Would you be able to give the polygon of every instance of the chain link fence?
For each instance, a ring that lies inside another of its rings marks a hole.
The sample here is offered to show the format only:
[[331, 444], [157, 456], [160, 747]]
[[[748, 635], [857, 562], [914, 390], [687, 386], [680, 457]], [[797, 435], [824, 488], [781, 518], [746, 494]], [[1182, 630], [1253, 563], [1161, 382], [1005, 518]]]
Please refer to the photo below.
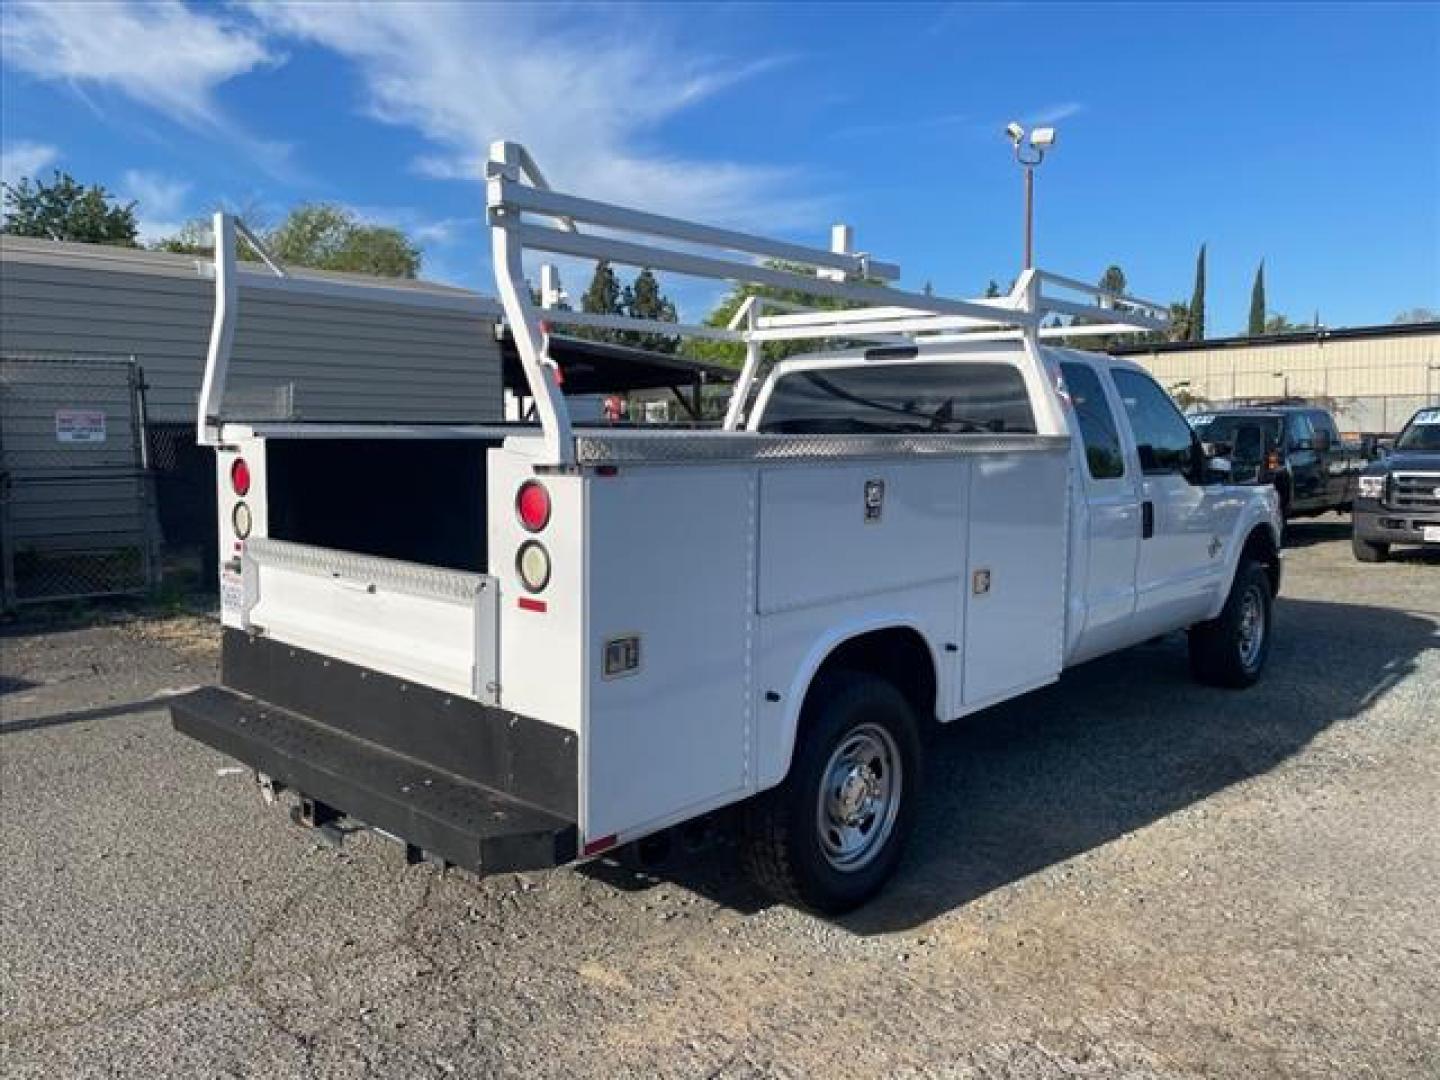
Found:
[[141, 373], [133, 358], [0, 353], [0, 564], [3, 568], [3, 603], [7, 607], [30, 602], [142, 593], [151, 589], [158, 579], [158, 535], [152, 478], [149, 470]]

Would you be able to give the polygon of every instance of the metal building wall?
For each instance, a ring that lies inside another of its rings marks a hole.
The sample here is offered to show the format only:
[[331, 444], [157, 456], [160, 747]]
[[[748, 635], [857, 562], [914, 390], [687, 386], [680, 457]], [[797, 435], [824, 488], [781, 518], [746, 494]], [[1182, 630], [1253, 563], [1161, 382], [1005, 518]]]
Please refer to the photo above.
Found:
[[1340, 426], [1349, 432], [1394, 433], [1419, 408], [1440, 402], [1440, 327], [1419, 332], [1397, 328], [1393, 334], [1381, 332], [1350, 335], [1343, 331], [1301, 340], [1250, 343], [1237, 341], [1206, 348], [1116, 350], [1144, 364], [1169, 389], [1185, 384], [1189, 393], [1218, 404], [1238, 399], [1291, 396], [1330, 401], [1337, 410]]
[[[396, 420], [464, 422], [499, 419], [502, 413], [501, 362], [494, 331], [499, 306], [475, 293], [422, 282], [383, 282], [414, 291], [420, 306], [379, 303], [363, 296], [291, 295], [263, 286], [268, 270], [247, 268], [241, 278], [240, 313], [232, 370], [235, 400], [274, 417], [282, 407], [299, 419], [377, 421]], [[146, 376], [149, 417], [155, 423], [193, 423], [212, 317], [214, 288], [208, 259], [138, 250], [0, 236], [0, 352], [134, 356]], [[302, 278], [355, 284], [374, 280], [358, 276], [299, 271]]]

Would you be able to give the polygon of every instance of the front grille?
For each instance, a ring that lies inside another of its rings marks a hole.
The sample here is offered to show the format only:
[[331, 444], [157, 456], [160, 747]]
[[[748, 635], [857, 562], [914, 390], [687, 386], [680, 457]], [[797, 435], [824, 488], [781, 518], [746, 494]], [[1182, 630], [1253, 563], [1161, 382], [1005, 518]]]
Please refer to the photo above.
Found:
[[1395, 509], [1419, 511], [1429, 511], [1440, 510], [1440, 472], [1395, 472], [1392, 476], [1388, 494], [1387, 505]]

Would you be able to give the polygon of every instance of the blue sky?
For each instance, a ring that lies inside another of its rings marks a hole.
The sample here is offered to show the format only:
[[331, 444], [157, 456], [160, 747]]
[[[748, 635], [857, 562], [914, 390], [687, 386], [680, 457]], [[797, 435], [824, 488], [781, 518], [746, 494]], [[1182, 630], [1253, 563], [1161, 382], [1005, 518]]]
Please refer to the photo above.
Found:
[[[146, 235], [160, 235], [221, 202], [276, 219], [296, 201], [329, 200], [410, 231], [425, 247], [425, 275], [490, 290], [477, 163], [494, 137], [525, 141], [558, 187], [636, 205], [825, 244], [831, 220], [855, 224], [860, 247], [903, 265], [906, 284], [966, 296], [1013, 275], [1019, 263], [1020, 177], [1001, 132], [1006, 120], [1054, 121], [1061, 134], [1037, 181], [1037, 263], [1091, 279], [1113, 261], [1124, 267], [1134, 293], [1161, 300], [1188, 298], [1198, 244], [1209, 243], [1209, 331], [1216, 336], [1243, 328], [1255, 265], [1264, 257], [1272, 310], [1337, 326], [1384, 322], [1412, 306], [1440, 307], [1440, 6], [1432, 4], [990, 5], [565, 7], [399, 4], [4, 4], [0, 129], [6, 179], [57, 166], [138, 201]], [[711, 294], [673, 283], [686, 308], [702, 308]]]

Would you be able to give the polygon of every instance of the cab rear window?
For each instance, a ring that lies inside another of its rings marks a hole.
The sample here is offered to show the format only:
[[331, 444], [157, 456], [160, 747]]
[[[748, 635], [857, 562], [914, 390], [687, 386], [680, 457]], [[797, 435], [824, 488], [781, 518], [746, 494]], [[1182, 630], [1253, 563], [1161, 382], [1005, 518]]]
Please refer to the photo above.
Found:
[[1032, 408], [1019, 369], [1004, 363], [951, 363], [890, 363], [790, 373], [777, 380], [758, 429], [770, 433], [842, 434], [853, 433], [1036, 433]]

